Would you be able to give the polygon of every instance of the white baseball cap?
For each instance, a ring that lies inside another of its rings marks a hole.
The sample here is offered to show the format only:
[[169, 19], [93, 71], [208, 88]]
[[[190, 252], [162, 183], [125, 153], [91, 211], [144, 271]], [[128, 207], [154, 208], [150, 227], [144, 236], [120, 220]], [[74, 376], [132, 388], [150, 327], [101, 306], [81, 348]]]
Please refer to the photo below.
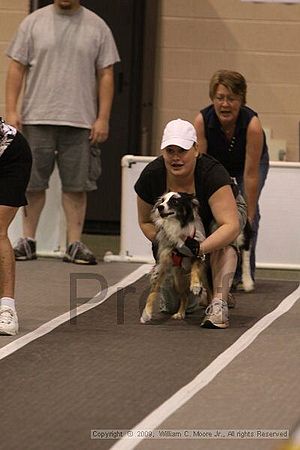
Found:
[[169, 122], [166, 126], [163, 133], [161, 144], [161, 149], [163, 149], [170, 145], [174, 145], [178, 146], [187, 150], [191, 148], [196, 141], [197, 143], [197, 138], [196, 131], [194, 127], [190, 122], [180, 119], [176, 119]]

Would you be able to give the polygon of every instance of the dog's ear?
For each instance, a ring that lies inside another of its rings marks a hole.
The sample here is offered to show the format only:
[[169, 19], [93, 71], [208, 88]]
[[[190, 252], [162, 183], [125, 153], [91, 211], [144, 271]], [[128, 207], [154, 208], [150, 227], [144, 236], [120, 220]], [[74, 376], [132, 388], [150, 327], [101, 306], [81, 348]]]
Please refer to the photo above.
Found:
[[153, 206], [153, 210], [152, 208], [153, 212], [157, 207], [159, 205], [164, 201], [164, 195], [163, 195], [158, 198]]
[[178, 192], [178, 193], [181, 197], [185, 199], [192, 200], [194, 198], [194, 194], [192, 194], [185, 192]]

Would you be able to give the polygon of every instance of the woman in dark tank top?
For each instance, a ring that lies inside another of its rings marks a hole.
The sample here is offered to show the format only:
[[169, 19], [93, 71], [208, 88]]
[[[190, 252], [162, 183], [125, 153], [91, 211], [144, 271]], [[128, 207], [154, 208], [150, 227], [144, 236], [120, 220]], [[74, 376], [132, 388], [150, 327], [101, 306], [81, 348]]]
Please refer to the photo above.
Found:
[[[247, 202], [247, 215], [253, 230], [251, 256], [251, 275], [255, 281], [255, 251], [260, 217], [258, 201], [267, 176], [269, 165], [268, 151], [265, 134], [256, 112], [246, 105], [247, 84], [245, 78], [240, 73], [228, 70], [219, 70], [212, 76], [209, 87], [209, 94], [212, 104], [201, 110], [197, 115], [194, 124], [196, 129], [200, 152], [209, 154], [221, 162], [228, 171], [231, 176], [235, 178], [240, 190]], [[234, 286], [238, 288], [241, 280], [241, 268], [239, 263], [235, 276]]]

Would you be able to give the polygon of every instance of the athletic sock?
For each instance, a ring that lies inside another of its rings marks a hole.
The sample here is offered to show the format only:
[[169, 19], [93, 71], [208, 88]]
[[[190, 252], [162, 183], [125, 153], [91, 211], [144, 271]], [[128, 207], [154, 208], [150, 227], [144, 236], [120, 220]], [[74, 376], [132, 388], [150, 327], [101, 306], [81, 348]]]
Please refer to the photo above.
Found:
[[0, 302], [1, 306], [5, 306], [9, 307], [15, 311], [16, 310], [15, 307], [15, 300], [13, 298], [7, 297], [2, 297], [0, 300]]

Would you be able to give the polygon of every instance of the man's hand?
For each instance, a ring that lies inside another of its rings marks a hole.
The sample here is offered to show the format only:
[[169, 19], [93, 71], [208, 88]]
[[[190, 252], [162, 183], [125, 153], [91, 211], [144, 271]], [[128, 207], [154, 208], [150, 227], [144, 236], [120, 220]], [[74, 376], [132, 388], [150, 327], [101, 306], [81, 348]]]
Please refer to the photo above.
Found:
[[109, 132], [109, 121], [105, 119], [98, 118], [94, 123], [91, 130], [90, 135], [89, 137], [92, 145], [98, 144], [103, 142], [107, 140]]

